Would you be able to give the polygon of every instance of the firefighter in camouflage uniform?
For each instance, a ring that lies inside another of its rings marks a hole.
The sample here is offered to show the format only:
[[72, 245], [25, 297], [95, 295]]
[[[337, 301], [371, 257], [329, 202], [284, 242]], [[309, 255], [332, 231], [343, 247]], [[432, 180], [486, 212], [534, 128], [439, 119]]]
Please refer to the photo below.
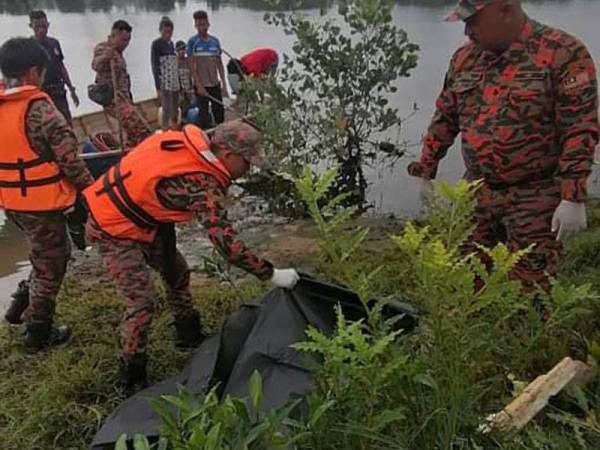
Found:
[[556, 273], [562, 239], [569, 234], [586, 228], [586, 188], [599, 133], [596, 71], [591, 56], [580, 41], [564, 32], [531, 20], [523, 11], [519, 0], [462, 0], [448, 17], [450, 21], [463, 20], [470, 42], [457, 50], [451, 61], [433, 119], [425, 138], [420, 161], [409, 164], [408, 173], [421, 179], [421, 195], [426, 198], [439, 163], [458, 134], [462, 134], [462, 152], [468, 180], [484, 180], [478, 193], [473, 241], [489, 247], [503, 241], [513, 250], [525, 248], [533, 244], [533, 249], [514, 269], [513, 276], [521, 280], [527, 290], [539, 285], [549, 289], [548, 277]]
[[77, 140], [66, 120], [53, 103], [49, 96], [41, 90], [48, 56], [44, 48], [32, 39], [17, 38], [6, 41], [0, 50], [0, 66], [5, 79], [5, 89], [0, 90], [0, 140], [3, 144], [0, 160], [0, 208], [6, 210], [7, 217], [23, 231], [31, 247], [30, 258], [32, 269], [28, 283], [22, 282], [5, 316], [7, 321], [14, 324], [25, 322], [24, 345], [27, 350], [36, 351], [48, 346], [66, 342], [70, 333], [69, 327], [53, 325], [55, 298], [60, 288], [70, 255], [70, 247], [66, 224], [65, 213], [73, 207], [78, 192], [91, 184], [93, 180], [84, 163], [78, 156]]
[[190, 292], [190, 271], [184, 258], [175, 247], [173, 223], [189, 221], [196, 218], [204, 225], [213, 244], [231, 263], [255, 275], [262, 280], [270, 280], [275, 286], [292, 288], [299, 277], [294, 269], [280, 270], [274, 269], [271, 263], [256, 256], [236, 235], [226, 218], [225, 203], [226, 192], [231, 181], [244, 175], [253, 164], [259, 163], [259, 133], [249, 125], [240, 121], [219, 125], [211, 143], [200, 129], [188, 124], [182, 131], [169, 131], [146, 139], [84, 192], [90, 212], [87, 228], [88, 237], [97, 244], [105, 266], [117, 281], [126, 298], [126, 306], [120, 333], [121, 354], [120, 361], [120, 382], [125, 391], [130, 394], [146, 386], [146, 351], [149, 328], [154, 314], [156, 297], [149, 266], [156, 269], [161, 275], [165, 284], [168, 304], [174, 316], [176, 344], [181, 347], [196, 347], [203, 338], [198, 312], [194, 309]]

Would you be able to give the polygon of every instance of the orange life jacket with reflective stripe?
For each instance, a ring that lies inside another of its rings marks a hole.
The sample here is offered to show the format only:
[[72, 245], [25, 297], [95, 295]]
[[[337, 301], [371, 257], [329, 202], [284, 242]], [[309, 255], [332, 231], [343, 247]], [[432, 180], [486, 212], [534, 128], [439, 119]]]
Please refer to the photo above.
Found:
[[52, 103], [49, 97], [38, 88], [33, 86], [25, 86], [0, 91], [0, 207], [7, 210], [32, 212], [64, 210], [72, 206], [76, 198], [76, 188], [65, 178], [56, 162], [38, 154], [32, 149], [26, 133], [26, 119], [31, 103], [36, 100], [45, 99]]
[[157, 185], [163, 179], [199, 172], [211, 175], [225, 188], [230, 184], [230, 174], [224, 166], [209, 149], [209, 141], [200, 129], [188, 125], [181, 131], [170, 131], [149, 137], [132, 150], [116, 165], [83, 192], [91, 214], [102, 231], [117, 238], [149, 242], [154, 240], [160, 223], [183, 222], [193, 220], [192, 212], [170, 209], [161, 204], [156, 192]]

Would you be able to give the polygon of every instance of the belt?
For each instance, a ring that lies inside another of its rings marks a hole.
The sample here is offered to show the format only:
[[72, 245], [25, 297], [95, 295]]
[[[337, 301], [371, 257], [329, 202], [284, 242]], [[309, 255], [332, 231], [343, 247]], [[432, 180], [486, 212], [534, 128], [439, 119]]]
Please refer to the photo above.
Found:
[[484, 179], [485, 184], [492, 190], [502, 190], [514, 187], [519, 187], [527, 185], [533, 183], [553, 180], [555, 177], [555, 169], [551, 170], [548, 170], [537, 172], [526, 178], [515, 182], [490, 182]]

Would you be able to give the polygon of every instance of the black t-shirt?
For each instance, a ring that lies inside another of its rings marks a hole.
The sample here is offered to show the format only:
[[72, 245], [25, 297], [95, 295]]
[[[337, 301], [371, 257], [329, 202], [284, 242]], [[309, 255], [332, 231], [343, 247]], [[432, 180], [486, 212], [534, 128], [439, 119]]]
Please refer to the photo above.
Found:
[[174, 45], [172, 41], [167, 41], [161, 38], [159, 38], [153, 41], [151, 48], [151, 63], [155, 84], [156, 90], [175, 91], [179, 90], [176, 85], [178, 64]]
[[46, 68], [46, 73], [43, 86], [44, 91], [48, 88], [64, 88], [65, 82], [62, 72], [62, 66], [64, 58], [59, 41], [51, 37], [47, 37], [40, 43], [46, 50], [50, 58]]

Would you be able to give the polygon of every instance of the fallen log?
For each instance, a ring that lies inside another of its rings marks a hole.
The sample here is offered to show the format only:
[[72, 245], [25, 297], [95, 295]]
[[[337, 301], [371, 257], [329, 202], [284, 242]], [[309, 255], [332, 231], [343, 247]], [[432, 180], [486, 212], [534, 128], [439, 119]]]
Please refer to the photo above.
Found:
[[556, 395], [571, 383], [584, 386], [591, 381], [595, 374], [594, 368], [582, 362], [566, 357], [549, 372], [538, 377], [526, 387], [522, 394], [515, 399], [500, 412], [494, 415], [490, 419], [489, 425], [494, 428], [519, 431], [528, 423], [547, 405], [550, 398]]

